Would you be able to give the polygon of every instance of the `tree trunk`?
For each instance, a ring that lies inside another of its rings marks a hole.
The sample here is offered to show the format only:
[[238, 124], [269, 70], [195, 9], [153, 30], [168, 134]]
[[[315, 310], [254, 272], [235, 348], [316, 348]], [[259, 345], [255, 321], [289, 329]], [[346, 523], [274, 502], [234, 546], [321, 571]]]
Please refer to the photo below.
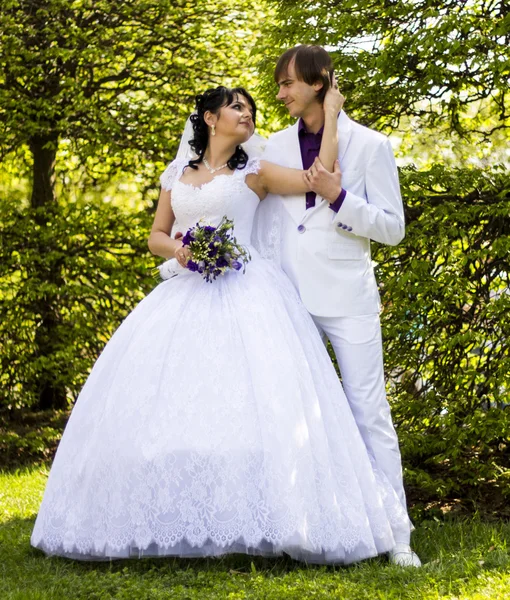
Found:
[[31, 200], [31, 206], [34, 208], [42, 207], [56, 203], [55, 190], [55, 168], [57, 140], [56, 136], [34, 136], [30, 142], [30, 146], [33, 156], [33, 186]]
[[[41, 227], [51, 227], [52, 214], [57, 202], [55, 194], [55, 168], [57, 141], [57, 136], [34, 136], [29, 143], [33, 156], [33, 186], [31, 200], [31, 207], [37, 209], [35, 219]], [[58, 347], [58, 334], [57, 330], [60, 320], [60, 315], [57, 295], [40, 299], [34, 307], [34, 314], [39, 316], [39, 321], [35, 336], [35, 357], [53, 357]], [[35, 384], [39, 400], [37, 408], [41, 410], [56, 409], [63, 409], [67, 407], [66, 391], [56, 383], [55, 367], [49, 366], [46, 370], [39, 371]], [[62, 278], [59, 271], [47, 265], [45, 269], [44, 280], [58, 285], [59, 289], [63, 284]], [[49, 249], [41, 247], [39, 251], [43, 254]]]

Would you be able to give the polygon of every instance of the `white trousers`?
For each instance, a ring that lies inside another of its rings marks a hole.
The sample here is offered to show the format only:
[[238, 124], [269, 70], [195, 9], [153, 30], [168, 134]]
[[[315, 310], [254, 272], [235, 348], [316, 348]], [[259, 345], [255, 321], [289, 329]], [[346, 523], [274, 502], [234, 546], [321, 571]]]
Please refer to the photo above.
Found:
[[[374, 457], [379, 467], [386, 475], [400, 499], [403, 507], [407, 507], [403, 483], [401, 459], [398, 440], [392, 420], [390, 408], [386, 396], [384, 374], [382, 340], [379, 314], [349, 317], [324, 317], [312, 316], [321, 333], [329, 339], [336, 355], [342, 379], [343, 387], [355, 419], [368, 450]], [[409, 544], [410, 530], [408, 535], [403, 538], [395, 541]]]

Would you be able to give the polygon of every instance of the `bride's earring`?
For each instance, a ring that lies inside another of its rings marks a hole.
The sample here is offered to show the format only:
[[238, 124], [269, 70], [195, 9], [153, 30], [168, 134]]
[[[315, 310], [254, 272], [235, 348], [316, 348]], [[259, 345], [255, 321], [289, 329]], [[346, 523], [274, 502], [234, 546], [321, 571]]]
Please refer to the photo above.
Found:
[[212, 136], [215, 136], [216, 134], [215, 127], [214, 123], [211, 127], [211, 132]]

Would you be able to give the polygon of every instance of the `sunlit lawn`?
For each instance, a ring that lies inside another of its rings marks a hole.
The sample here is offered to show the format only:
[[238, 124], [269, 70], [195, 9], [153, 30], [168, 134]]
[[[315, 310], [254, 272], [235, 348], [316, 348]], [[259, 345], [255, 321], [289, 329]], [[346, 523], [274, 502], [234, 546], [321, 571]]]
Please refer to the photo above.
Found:
[[421, 570], [396, 568], [383, 557], [348, 567], [307, 566], [286, 558], [266, 559], [235, 555], [218, 559], [177, 559], [139, 560], [98, 563], [82, 563], [56, 558], [49, 559], [29, 546], [29, 538], [46, 479], [46, 471], [40, 467], [33, 467], [13, 474], [0, 474], [0, 544], [1, 600], [42, 599], [100, 599], [119, 598], [132, 600], [175, 599], [181, 600], [208, 599], [329, 599], [355, 600], [360, 599], [446, 599], [493, 600], [510, 598], [510, 524], [475, 520], [427, 521], [419, 524], [412, 542], [426, 565]]

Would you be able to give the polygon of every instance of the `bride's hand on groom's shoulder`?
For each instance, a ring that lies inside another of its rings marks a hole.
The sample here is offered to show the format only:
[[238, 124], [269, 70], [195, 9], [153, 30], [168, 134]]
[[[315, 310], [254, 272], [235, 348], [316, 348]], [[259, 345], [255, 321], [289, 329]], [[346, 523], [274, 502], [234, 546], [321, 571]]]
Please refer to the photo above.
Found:
[[326, 93], [324, 100], [324, 109], [325, 113], [330, 111], [336, 116], [342, 109], [345, 102], [345, 97], [341, 93], [338, 88], [335, 76], [333, 74], [333, 80], [331, 85]]
[[316, 158], [310, 169], [304, 172], [303, 177], [309, 189], [319, 195], [331, 204], [335, 202], [340, 194], [342, 189], [342, 175], [338, 160], [335, 161], [334, 167], [334, 171], [330, 172], [324, 167], [319, 158]]

